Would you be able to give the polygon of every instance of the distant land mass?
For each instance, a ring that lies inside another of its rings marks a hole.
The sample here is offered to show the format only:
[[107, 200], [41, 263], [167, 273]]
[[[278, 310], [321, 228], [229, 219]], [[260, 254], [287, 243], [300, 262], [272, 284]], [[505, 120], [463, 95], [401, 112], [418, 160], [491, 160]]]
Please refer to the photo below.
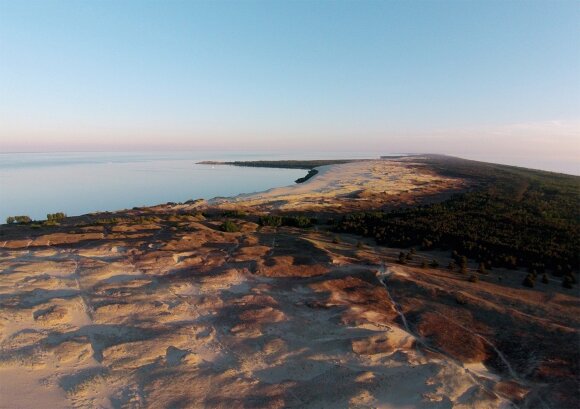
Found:
[[273, 168], [296, 169], [308, 169], [309, 171], [305, 176], [295, 180], [295, 183], [304, 183], [319, 172], [314, 168], [328, 165], [349, 163], [362, 160], [363, 159], [339, 159], [337, 160], [281, 160], [269, 161], [265, 160], [255, 161], [204, 161], [198, 162], [198, 164], [213, 165], [226, 165], [248, 167]]
[[312, 169], [316, 167], [328, 165], [349, 163], [359, 161], [363, 161], [366, 159], [338, 159], [336, 160], [333, 159], [329, 160], [277, 160], [269, 161], [267, 160], [251, 161], [201, 161], [197, 164], [220, 165], [229, 165], [236, 166], [255, 167], [278, 168], [301, 169]]
[[0, 228], [0, 407], [241, 408], [352, 408], [393, 407], [426, 408], [577, 408], [580, 404], [579, 329], [580, 177], [436, 155], [403, 155], [378, 159], [339, 160], [200, 162], [204, 164], [304, 169], [310, 172], [296, 184], [260, 192], [70, 217], [58, 212], [40, 221], [16, 215]]

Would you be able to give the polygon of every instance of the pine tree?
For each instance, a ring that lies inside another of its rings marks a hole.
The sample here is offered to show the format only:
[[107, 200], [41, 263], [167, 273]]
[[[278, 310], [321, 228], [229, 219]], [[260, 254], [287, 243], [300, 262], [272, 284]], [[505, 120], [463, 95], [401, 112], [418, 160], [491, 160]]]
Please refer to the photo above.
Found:
[[573, 288], [573, 282], [570, 276], [569, 275], [565, 275], [562, 282], [562, 286], [567, 289], [569, 289]]
[[468, 261], [466, 256], [462, 256], [460, 259], [460, 270], [461, 274], [467, 274], [468, 270]]
[[522, 284], [527, 287], [534, 288], [535, 284], [535, 282], [533, 276], [530, 274], [528, 274], [523, 281]]
[[406, 262], [406, 257], [404, 252], [400, 252], [398, 259], [398, 262], [401, 264], [405, 264]]

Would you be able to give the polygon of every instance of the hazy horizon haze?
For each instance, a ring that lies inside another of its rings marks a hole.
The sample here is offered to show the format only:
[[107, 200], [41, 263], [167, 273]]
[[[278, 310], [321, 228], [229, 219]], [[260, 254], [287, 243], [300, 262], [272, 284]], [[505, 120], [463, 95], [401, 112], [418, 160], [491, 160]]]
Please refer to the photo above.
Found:
[[1, 0], [0, 5], [0, 152], [36, 151], [225, 150], [352, 151], [441, 153], [578, 174], [580, 149], [580, 3], [572, 1], [489, 2], [427, 1], [407, 2], [270, 2], [252, 1], [232, 2], [138, 1], [112, 2], [32, 1], [12, 2]]

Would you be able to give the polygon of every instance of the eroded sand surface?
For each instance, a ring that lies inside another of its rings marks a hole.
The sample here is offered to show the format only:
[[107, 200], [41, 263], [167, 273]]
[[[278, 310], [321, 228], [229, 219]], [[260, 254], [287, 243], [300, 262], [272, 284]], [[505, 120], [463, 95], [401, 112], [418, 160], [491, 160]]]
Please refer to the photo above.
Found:
[[2, 249], [0, 301], [0, 408], [93, 408], [97, 407], [148, 408], [485, 408], [509, 407], [494, 387], [500, 380], [481, 365], [480, 373], [435, 349], [427, 349], [404, 326], [385, 286], [384, 266], [372, 263], [372, 257], [362, 264], [341, 253], [345, 245], [333, 244], [326, 234], [318, 234], [306, 239], [290, 229], [284, 232], [256, 231], [257, 226], [247, 222], [244, 233], [221, 233], [210, 223], [189, 222], [177, 229], [166, 226], [144, 229], [136, 239], [132, 228], [105, 231], [104, 238], [71, 245], [57, 241], [54, 245]]
[[364, 161], [318, 167], [319, 173], [304, 183], [272, 189], [266, 192], [242, 195], [229, 199], [217, 199], [212, 202], [224, 208], [251, 207], [255, 209], [302, 210], [318, 211], [329, 210], [345, 210], [377, 208], [385, 204], [408, 203], [444, 192], [461, 189], [466, 185], [463, 180], [442, 176], [412, 158]]

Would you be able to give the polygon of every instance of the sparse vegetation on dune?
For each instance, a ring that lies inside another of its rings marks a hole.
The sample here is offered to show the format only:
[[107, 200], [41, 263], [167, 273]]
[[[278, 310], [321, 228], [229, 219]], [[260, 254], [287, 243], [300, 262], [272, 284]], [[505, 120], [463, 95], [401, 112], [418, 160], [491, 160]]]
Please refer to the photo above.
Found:
[[48, 226], [56, 226], [60, 224], [66, 217], [66, 214], [62, 212], [57, 212], [59, 213], [47, 214], [47, 218], [43, 225]]
[[227, 220], [221, 224], [220, 229], [225, 232], [239, 232], [240, 230], [239, 226], [235, 223], [233, 221]]
[[47, 214], [47, 221], [53, 221], [58, 222], [66, 218], [66, 214], [62, 212], [56, 212], [58, 213]]
[[289, 226], [303, 228], [307, 228], [317, 223], [317, 219], [303, 215], [290, 216], [286, 215], [266, 215], [264, 216], [260, 216], [258, 222], [262, 226], [272, 226], [270, 227]]
[[248, 215], [247, 212], [239, 210], [228, 210], [224, 212], [221, 214], [225, 217], [236, 218], [242, 218], [247, 216]]

